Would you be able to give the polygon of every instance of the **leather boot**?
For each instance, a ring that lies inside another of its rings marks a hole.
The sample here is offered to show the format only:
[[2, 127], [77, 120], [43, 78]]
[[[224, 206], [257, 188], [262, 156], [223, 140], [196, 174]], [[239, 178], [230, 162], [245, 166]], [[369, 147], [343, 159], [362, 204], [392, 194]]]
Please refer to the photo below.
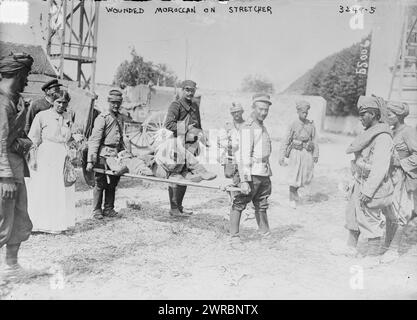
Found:
[[103, 194], [104, 190], [95, 186], [93, 190], [93, 205], [92, 203], [93, 209], [93, 216], [98, 219], [102, 219], [103, 218], [102, 213], [102, 208]]
[[258, 229], [261, 234], [264, 235], [271, 232], [270, 231], [269, 224], [266, 210], [259, 210], [259, 218]]
[[115, 191], [116, 191], [114, 187], [109, 186], [109, 187], [105, 189], [104, 196], [104, 211], [110, 210], [114, 208], [115, 196]]
[[[170, 215], [174, 217], [184, 217], [188, 215], [183, 214], [181, 210], [182, 209], [184, 209], [179, 206], [180, 193], [177, 188], [182, 186], [174, 186], [176, 187], [169, 186], [168, 189], [169, 198], [170, 202]], [[184, 196], [183, 194], [182, 197]]]
[[241, 215], [241, 211], [236, 210], [232, 209], [230, 212], [230, 233], [231, 237], [239, 237], [239, 231]]
[[193, 211], [189, 209], [183, 207], [183, 201], [187, 188], [187, 186], [177, 186], [176, 190], [177, 196], [176, 195], [178, 208], [180, 211], [180, 212], [186, 215], [192, 215], [193, 213]]

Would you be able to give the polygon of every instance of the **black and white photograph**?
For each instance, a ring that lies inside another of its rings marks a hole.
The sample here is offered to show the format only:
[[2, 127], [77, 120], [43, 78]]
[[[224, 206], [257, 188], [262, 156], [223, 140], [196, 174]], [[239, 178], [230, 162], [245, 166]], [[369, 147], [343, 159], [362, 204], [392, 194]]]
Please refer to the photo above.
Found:
[[163, 303], [154, 316], [210, 314], [257, 314], [256, 305], [239, 304], [239, 300], [417, 300], [417, 0], [207, 0], [203, 1], [53, 0], [0, 0], [0, 300], [236, 300], [234, 305], [208, 304], [198, 310]]

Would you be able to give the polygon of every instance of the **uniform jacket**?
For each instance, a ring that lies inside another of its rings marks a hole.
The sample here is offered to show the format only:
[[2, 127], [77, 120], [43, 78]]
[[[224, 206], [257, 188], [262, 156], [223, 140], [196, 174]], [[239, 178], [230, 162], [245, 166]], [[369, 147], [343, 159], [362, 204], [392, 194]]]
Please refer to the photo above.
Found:
[[177, 129], [178, 122], [182, 121], [186, 121], [185, 125], [185, 129], [187, 129], [188, 125], [194, 124], [194, 128], [202, 129], [201, 124], [201, 120], [199, 106], [194, 100], [190, 103], [184, 98], [180, 99], [172, 102], [168, 109], [165, 123], [165, 127], [173, 132], [175, 137], [177, 134]]
[[26, 119], [26, 110], [25, 103], [19, 94], [17, 105], [13, 101], [12, 97], [7, 93], [0, 91], [0, 178], [12, 178], [16, 181], [22, 181], [24, 178], [29, 176], [29, 170], [25, 159], [22, 155], [12, 152], [11, 149], [12, 145], [16, 142], [16, 138], [27, 138], [27, 137], [24, 131]]
[[254, 118], [253, 114], [241, 128], [240, 135], [239, 150], [236, 155], [240, 155], [240, 161], [238, 161], [239, 171], [241, 181], [246, 182], [252, 180], [252, 175], [263, 176], [271, 176], [272, 172], [270, 166], [269, 159], [272, 149], [270, 137], [263, 123]]
[[287, 149], [292, 143], [297, 142], [297, 143], [301, 142], [305, 143], [308, 142], [312, 142], [314, 146], [313, 153], [313, 157], [319, 157], [319, 148], [318, 144], [316, 140], [316, 129], [314, 125], [313, 121], [308, 120], [304, 123], [298, 119], [292, 123], [289, 128], [286, 136], [281, 146], [280, 153], [280, 158], [284, 158]]
[[389, 176], [389, 172], [393, 150], [393, 141], [390, 130], [387, 124], [383, 123], [379, 123], [368, 129], [356, 138], [349, 148], [347, 153], [355, 153], [355, 160], [353, 161], [354, 169], [354, 177], [359, 184], [361, 193], [371, 198], [378, 199], [385, 198], [393, 193], [393, 185]]
[[94, 163], [97, 162], [99, 156], [105, 157], [116, 156], [119, 151], [124, 150], [123, 135], [122, 131], [124, 123], [132, 120], [129, 117], [122, 114], [115, 115], [109, 112], [102, 112], [96, 117], [92, 131], [92, 133], [88, 141], [88, 160]]

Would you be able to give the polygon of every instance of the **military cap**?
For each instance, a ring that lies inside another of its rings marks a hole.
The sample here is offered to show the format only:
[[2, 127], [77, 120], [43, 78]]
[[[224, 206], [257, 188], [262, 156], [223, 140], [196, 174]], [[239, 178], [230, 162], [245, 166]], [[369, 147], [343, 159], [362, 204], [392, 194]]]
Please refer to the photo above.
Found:
[[59, 83], [57, 79], [53, 79], [47, 82], [41, 87], [42, 91], [45, 91], [55, 87], [59, 87], [63, 85]]
[[269, 104], [270, 105], [272, 104], [271, 100], [270, 95], [262, 93], [258, 93], [254, 95], [253, 94], [252, 101], [253, 99], [253, 103], [258, 102], [264, 102]]
[[34, 61], [32, 57], [28, 54], [24, 53], [10, 53], [10, 55], [2, 57], [0, 60], [0, 73], [3, 74], [14, 74], [23, 69], [30, 70]]
[[119, 90], [113, 89], [109, 91], [108, 101], [111, 102], [122, 102], [123, 100], [123, 94]]
[[239, 103], [233, 102], [231, 108], [230, 106], [230, 111], [231, 113], [241, 111], [243, 112], [244, 111], [242, 105]]
[[297, 101], [296, 103], [296, 107], [297, 111], [305, 112], [309, 110], [310, 108], [310, 103], [308, 101], [302, 100], [301, 101]]
[[187, 87], [189, 88], [193, 88], [196, 89], [197, 84], [195, 84], [197, 83], [191, 80], [184, 80], [182, 83], [182, 87], [183, 89]]

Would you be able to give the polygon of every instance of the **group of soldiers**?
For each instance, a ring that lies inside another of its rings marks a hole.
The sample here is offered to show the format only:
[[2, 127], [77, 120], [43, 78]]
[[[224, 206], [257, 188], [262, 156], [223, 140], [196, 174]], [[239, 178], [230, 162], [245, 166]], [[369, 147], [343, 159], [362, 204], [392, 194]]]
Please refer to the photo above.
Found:
[[[390, 262], [398, 258], [405, 227], [416, 215], [417, 191], [417, 133], [416, 128], [406, 125], [404, 119], [409, 115], [409, 106], [405, 103], [394, 101], [388, 101], [376, 96], [361, 96], [358, 101], [359, 118], [364, 128], [364, 132], [358, 135], [348, 148], [346, 153], [355, 155], [351, 165], [353, 181], [349, 188], [349, 200], [346, 212], [346, 227], [348, 231], [347, 246], [335, 252], [355, 256], [382, 256], [380, 262]], [[359, 235], [367, 240], [363, 249], [358, 246]], [[384, 243], [381, 242], [384, 235]]]
[[[376, 254], [385, 228], [385, 259], [396, 258], [404, 227], [415, 214], [417, 182], [417, 134], [415, 129], [405, 125], [404, 120], [409, 111], [406, 104], [388, 101], [373, 97], [360, 97], [358, 102], [359, 116], [365, 130], [357, 137], [347, 150], [356, 157], [352, 162], [353, 183], [350, 189], [350, 197], [346, 213], [346, 226], [349, 231], [347, 247], [343, 254], [357, 254], [359, 234], [368, 239], [367, 254]], [[32, 228], [27, 206], [27, 196], [24, 178], [30, 174], [25, 159], [31, 143], [26, 133], [36, 113], [50, 107], [61, 85], [55, 79], [42, 87], [46, 96], [29, 107], [21, 97], [34, 59], [29, 54], [10, 54], [0, 60], [0, 247], [6, 246], [6, 266], [12, 270], [19, 269], [18, 254], [21, 243], [29, 238]], [[260, 238], [268, 240], [271, 236], [267, 212], [272, 187], [270, 158], [272, 150], [270, 137], [264, 123], [272, 103], [269, 94], [259, 93], [252, 96], [252, 112], [247, 120], [242, 119], [243, 109], [239, 103], [233, 103], [230, 111], [233, 121], [227, 125], [225, 138], [218, 143], [225, 149], [222, 159], [225, 174], [240, 191], [231, 193], [230, 222], [230, 243], [233, 248], [242, 248], [239, 229], [242, 212], [252, 202]], [[310, 182], [313, 176], [313, 168], [318, 159], [318, 149], [313, 121], [307, 119], [310, 103], [300, 100], [297, 104], [298, 119], [289, 126], [288, 133], [281, 147], [279, 163], [285, 166], [289, 162], [289, 194], [290, 206], [294, 207], [299, 198], [297, 190]], [[88, 142], [88, 171], [98, 168], [106, 168], [106, 159], [116, 155], [126, 147], [123, 138], [123, 123], [131, 120], [119, 111], [124, 97], [120, 90], [110, 90], [108, 98], [108, 108], [99, 114], [95, 120], [93, 130]], [[182, 85], [181, 96], [173, 101], [168, 109], [165, 126], [177, 138], [188, 132], [196, 129], [199, 133], [184, 141], [185, 149], [197, 157], [199, 153], [198, 142], [204, 136], [198, 103], [193, 99], [198, 85], [192, 80], [185, 80]], [[95, 218], [114, 217], [118, 213], [114, 210], [115, 194], [120, 176], [95, 172], [95, 185], [93, 193], [93, 213]], [[194, 213], [183, 206], [183, 200], [187, 189], [185, 185], [170, 184], [168, 188], [171, 215], [175, 217], [188, 217]], [[381, 115], [385, 116], [388, 123], [382, 122]]]

